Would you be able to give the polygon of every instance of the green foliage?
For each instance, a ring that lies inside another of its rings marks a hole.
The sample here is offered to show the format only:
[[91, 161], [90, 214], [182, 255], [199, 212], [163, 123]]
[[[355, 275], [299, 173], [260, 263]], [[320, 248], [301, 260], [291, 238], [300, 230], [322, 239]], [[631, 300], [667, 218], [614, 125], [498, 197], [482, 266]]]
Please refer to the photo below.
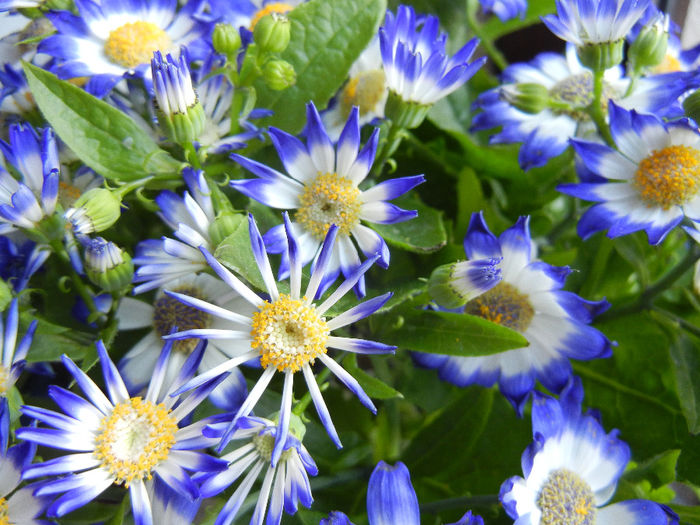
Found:
[[92, 352], [93, 343], [94, 339], [88, 334], [60, 325], [55, 324], [41, 318], [34, 316], [27, 312], [23, 312], [20, 317], [20, 332], [24, 332], [33, 320], [37, 319], [37, 328], [26, 360], [31, 363], [39, 362], [56, 361], [64, 354], [74, 360], [81, 360], [88, 352]]
[[416, 218], [403, 222], [392, 224], [371, 224], [372, 228], [380, 234], [389, 244], [410, 252], [421, 253], [427, 253], [436, 251], [443, 247], [447, 241], [446, 233], [440, 212], [420, 202], [417, 197], [410, 195], [396, 199], [392, 202], [402, 208], [419, 212]]

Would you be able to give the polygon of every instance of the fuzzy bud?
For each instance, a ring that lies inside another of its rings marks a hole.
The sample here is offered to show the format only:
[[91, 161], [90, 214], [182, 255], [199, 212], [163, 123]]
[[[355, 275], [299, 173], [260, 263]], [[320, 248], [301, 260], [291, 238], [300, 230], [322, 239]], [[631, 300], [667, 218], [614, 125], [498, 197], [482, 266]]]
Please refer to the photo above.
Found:
[[291, 25], [289, 19], [285, 16], [278, 13], [272, 13], [260, 19], [255, 26], [254, 31], [254, 41], [263, 52], [280, 53], [286, 49], [290, 40]]
[[266, 85], [272, 89], [278, 91], [283, 90], [295, 84], [296, 80], [296, 74], [294, 68], [289, 62], [282, 60], [270, 60], [264, 67], [263, 75]]
[[636, 70], [648, 67], [653, 67], [661, 64], [665, 57], [668, 43], [669, 35], [668, 31], [670, 22], [668, 16], [659, 13], [657, 17], [641, 29], [637, 37], [631, 45], [628, 53], [630, 62]]
[[224, 24], [220, 23], [215, 26], [212, 37], [213, 46], [217, 53], [223, 54], [229, 57], [235, 56], [242, 44], [239, 32], [235, 27], [229, 24]]
[[129, 286], [133, 278], [134, 268], [131, 257], [110, 241], [98, 237], [89, 241], [85, 251], [85, 271], [91, 282], [109, 292], [121, 291]]
[[81, 235], [87, 235], [94, 232], [100, 232], [110, 227], [119, 219], [121, 212], [121, 199], [116, 195], [110, 191], [104, 188], [93, 188], [78, 198], [73, 207], [66, 211], [65, 216], [66, 220], [70, 222], [76, 234]]
[[533, 114], [539, 113], [548, 107], [549, 99], [549, 91], [543, 86], [536, 83], [521, 83], [517, 84], [511, 84], [502, 86], [499, 93], [501, 98], [517, 109], [526, 113]]

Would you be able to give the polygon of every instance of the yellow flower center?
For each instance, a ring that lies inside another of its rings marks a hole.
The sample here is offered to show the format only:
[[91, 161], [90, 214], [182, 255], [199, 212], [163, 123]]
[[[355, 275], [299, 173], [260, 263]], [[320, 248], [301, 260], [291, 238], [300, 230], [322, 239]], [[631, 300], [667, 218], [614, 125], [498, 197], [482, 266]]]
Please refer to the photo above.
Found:
[[653, 68], [652, 71], [655, 74], [659, 74], [675, 72], [681, 71], [682, 67], [679, 59], [671, 54], [666, 54], [662, 62]]
[[340, 95], [340, 110], [344, 120], [346, 120], [353, 106], [359, 106], [361, 116], [365, 116], [369, 112], [376, 111], [376, 107], [383, 97], [386, 85], [385, 82], [385, 75], [383, 70], [372, 70], [361, 73], [350, 79], [343, 89]]
[[[158, 335], [162, 337], [171, 333], [174, 326], [179, 331], [184, 331], [192, 329], [201, 329], [209, 326], [211, 316], [202, 310], [186, 305], [175, 298], [164, 294], [154, 303], [153, 325]], [[199, 340], [195, 338], [174, 341], [173, 350], [189, 354], [195, 348]], [[200, 299], [205, 299], [200, 290], [192, 286], [181, 286], [172, 291]]]
[[293, 6], [289, 4], [282, 2], [272, 2], [265, 5], [262, 9], [258, 10], [252, 18], [249, 29], [251, 32], [255, 28], [256, 24], [265, 16], [273, 13], [284, 14], [292, 10]]
[[361, 206], [360, 191], [352, 181], [335, 173], [318, 174], [314, 182], [306, 186], [300, 198], [301, 205], [296, 214], [296, 220], [300, 223], [319, 240], [323, 240], [328, 230], [332, 224], [337, 225], [340, 234], [348, 235], [355, 226], [359, 223]]
[[501, 282], [490, 290], [479, 296], [466, 304], [465, 313], [477, 316], [515, 330], [522, 333], [528, 328], [534, 315], [534, 309], [530, 303], [527, 295], [520, 293], [518, 289], [509, 283]]
[[105, 53], [111, 61], [126, 68], [133, 68], [141, 64], [150, 63], [153, 52], [158, 50], [166, 52], [172, 47], [172, 42], [168, 34], [154, 23], [143, 21], [136, 21], [127, 23], [110, 32], [105, 45]]
[[[553, 111], [557, 114], [565, 114], [578, 121], [588, 120], [590, 118], [585, 108], [590, 105], [593, 99], [593, 75], [587, 72], [580, 74], [570, 76], [556, 83], [549, 91], [549, 96], [553, 101], [570, 105], [570, 109], [564, 109], [558, 108]], [[604, 82], [601, 100], [601, 105], [603, 112], [607, 114], [608, 103], [608, 99], [615, 98], [617, 94], [611, 86]]]
[[[275, 439], [273, 435], [267, 434], [260, 434], [253, 437], [252, 441], [261, 459], [268, 463], [271, 461], [272, 452], [274, 448]], [[283, 451], [280, 458], [280, 463], [284, 463], [289, 458], [292, 453], [292, 449]]]
[[700, 151], [694, 148], [683, 145], [673, 145], [654, 152], [641, 161], [635, 174], [634, 181], [642, 200], [650, 207], [656, 206], [667, 209], [674, 205], [684, 204], [697, 193], [700, 180]]
[[285, 371], [298, 372], [305, 363], [313, 363], [315, 358], [327, 352], [326, 346], [330, 332], [324, 318], [318, 314], [314, 305], [306, 305], [303, 300], [293, 299], [284, 293], [277, 300], [271, 303], [266, 301], [260, 309], [252, 315], [251, 348], [260, 352], [262, 368], [273, 366], [280, 372]]
[[71, 208], [81, 195], [81, 190], [75, 186], [59, 180], [58, 199], [61, 205], [66, 209]]
[[537, 505], [542, 513], [540, 520], [540, 525], [594, 525], [596, 521], [596, 510], [593, 493], [589, 485], [578, 475], [566, 469], [560, 469], [551, 473], [545, 482], [537, 498]]
[[103, 419], [95, 444], [95, 457], [102, 461], [102, 466], [114, 476], [116, 484], [123, 484], [127, 487], [135, 480], [151, 479], [153, 469], [161, 462], [167, 459], [171, 449], [176, 442], [175, 435], [178, 429], [175, 419], [169, 415], [169, 410], [161, 403], [157, 405], [150, 401], [145, 401], [140, 397], [134, 397], [115, 406], [111, 414]]
[[9, 519], [9, 507], [7, 501], [4, 497], [0, 497], [0, 525], [12, 525]]
[[0, 364], [0, 397], [3, 397], [7, 391], [10, 387], [10, 369], [6, 368]]

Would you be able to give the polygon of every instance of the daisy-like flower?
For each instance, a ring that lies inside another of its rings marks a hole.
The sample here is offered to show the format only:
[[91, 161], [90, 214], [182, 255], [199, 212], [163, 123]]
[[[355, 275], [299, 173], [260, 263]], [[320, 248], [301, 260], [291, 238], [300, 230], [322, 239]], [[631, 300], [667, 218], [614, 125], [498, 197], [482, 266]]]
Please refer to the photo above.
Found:
[[0, 426], [0, 442], [4, 442], [5, 446], [0, 449], [0, 494], [0, 522], [15, 525], [47, 525], [51, 522], [37, 519], [42, 513], [48, 502], [46, 498], [37, 497], [33, 495], [36, 485], [29, 485], [18, 489], [22, 479], [22, 473], [31, 463], [35, 455], [36, 445], [29, 443], [23, 443], [7, 448], [7, 432], [3, 436], [3, 431]]
[[38, 407], [22, 406], [22, 413], [54, 428], [23, 427], [17, 430], [17, 438], [49, 447], [67, 450], [73, 453], [30, 466], [24, 470], [23, 477], [29, 479], [45, 476], [61, 476], [44, 482], [34, 493], [38, 496], [55, 496], [62, 493], [47, 509], [47, 517], [60, 517], [88, 503], [113, 484], [123, 485], [129, 489], [134, 520], [137, 525], [151, 525], [153, 521], [150, 498], [154, 475], [184, 497], [193, 500], [199, 497], [199, 489], [184, 469], [199, 472], [216, 471], [226, 467], [224, 462], [196, 450], [209, 446], [213, 440], [201, 436], [206, 420], [180, 427], [180, 422], [192, 412], [207, 396], [216, 383], [212, 382], [185, 397], [170, 394], [192, 376], [203, 353], [202, 345], [186, 362], [174, 384], [166, 385], [164, 381], [171, 344], [164, 345], [145, 397], [130, 397], [124, 383], [100, 340], [97, 345], [108, 397], [98, 387], [71, 359], [64, 355], [62, 361], [88, 399], [84, 399], [63, 388], [51, 386], [49, 396], [64, 410], [65, 414]]
[[[273, 421], [264, 418], [251, 416], [238, 419], [232, 441], [239, 446], [220, 458], [228, 462], [228, 469], [214, 474], [207, 474], [198, 478], [201, 483], [200, 489], [203, 497], [215, 496], [234, 483], [238, 482], [238, 486], [222, 509], [214, 523], [218, 525], [228, 525], [233, 521], [261, 472], [265, 472], [254, 512], [250, 521], [251, 525], [280, 525], [283, 510], [290, 514], [296, 513], [299, 502], [306, 507], [310, 507], [313, 500], [308, 475], [316, 476], [318, 470], [315, 463], [302, 443], [304, 428], [301, 424], [293, 425], [292, 432], [287, 435], [279, 461], [275, 466], [271, 466], [271, 458], [277, 435], [280, 431]], [[217, 423], [208, 426], [205, 430], [205, 435], [220, 437], [226, 428], [226, 424]]]
[[650, 244], [658, 244], [685, 216], [695, 221], [700, 219], [700, 133], [685, 120], [666, 124], [654, 115], [638, 113], [620, 108], [611, 102], [609, 111], [612, 136], [619, 151], [601, 144], [572, 139], [572, 144], [586, 168], [607, 181], [560, 185], [558, 189], [564, 193], [587, 200], [599, 202], [584, 212], [577, 226], [578, 234], [584, 239], [596, 232], [607, 229], [609, 237], [616, 237], [641, 230], [646, 231]]
[[480, 3], [484, 11], [493, 13], [503, 22], [507, 21], [516, 17], [524, 18], [527, 10], [527, 0], [480, 0]]
[[215, 247], [210, 235], [210, 229], [216, 218], [210, 191], [203, 172], [186, 167], [181, 173], [189, 190], [181, 197], [170, 191], [165, 191], [155, 198], [160, 210], [159, 216], [174, 231], [175, 239], [165, 237], [161, 240], [145, 240], [137, 246], [134, 262], [139, 267], [135, 273], [134, 282], [141, 283], [134, 288], [134, 293], [139, 294], [162, 286], [170, 281], [197, 273], [208, 267], [198, 247], [203, 246], [212, 252]]
[[[183, 304], [161, 289], [156, 293], [152, 304], [127, 297], [122, 300], [116, 315], [120, 330], [148, 328], [152, 329], [119, 361], [119, 371], [131, 393], [140, 392], [148, 383], [153, 373], [162, 345], [162, 337], [171, 333], [174, 327], [182, 331], [197, 329], [202, 330], [208, 329], [219, 330], [226, 328], [226, 323], [204, 311]], [[168, 282], [168, 290], [195, 298], [221, 308], [248, 313], [253, 309], [235, 293], [226, 287], [222, 287], [220, 281], [208, 274], [191, 274]], [[247, 393], [245, 380], [238, 368], [234, 370], [211, 394], [209, 399], [218, 407], [231, 411], [239, 408]], [[226, 361], [228, 357], [238, 349], [237, 341], [213, 339], [208, 344], [198, 371], [204, 373]], [[198, 344], [196, 338], [175, 341], [166, 372], [166, 382], [175, 377], [185, 361]]]
[[78, 16], [66, 11], [53, 11], [46, 14], [56, 28], [57, 33], [43, 40], [39, 46], [39, 51], [54, 57], [60, 61], [55, 71], [61, 78], [92, 77], [98, 84], [92, 90], [98, 95], [104, 95], [127, 73], [145, 77], [150, 72], [149, 65], [154, 51], [170, 52], [199, 39], [206, 33], [208, 25], [201, 22], [194, 16], [201, 8], [203, 0], [190, 0], [178, 11], [176, 2], [169, 0], [116, 0], [108, 2], [95, 2], [91, 0], [77, 0]]
[[59, 182], [59, 169], [58, 154], [55, 139], [51, 128], [44, 128], [40, 138], [30, 124], [12, 124], [9, 131], [10, 143], [0, 140], [0, 148], [6, 160], [21, 176], [22, 180], [18, 181], [0, 166], [0, 234], [8, 233], [14, 226], [30, 229], [36, 228], [44, 218], [53, 215], [56, 206]]
[[565, 386], [572, 373], [570, 358], [586, 360], [611, 356], [611, 343], [601, 332], [588, 325], [594, 317], [610, 306], [605, 300], [595, 302], [585, 300], [574, 293], [562, 290], [570, 268], [552, 266], [536, 259], [535, 248], [531, 241], [527, 217], [521, 217], [514, 226], [506, 230], [497, 238], [489, 231], [481, 213], [473, 213], [464, 242], [464, 249], [469, 260], [490, 260], [501, 258], [500, 266], [502, 279], [496, 286], [468, 302], [464, 308], [464, 313], [478, 316], [520, 332], [529, 341], [529, 346], [483, 357], [458, 357], [428, 354], [414, 354], [416, 361], [423, 366], [439, 369], [440, 378], [460, 386], [475, 384], [486, 386], [498, 383], [501, 391], [521, 414], [526, 399], [538, 380], [551, 391], [558, 392]]
[[359, 124], [362, 126], [384, 117], [384, 108], [388, 94], [379, 45], [379, 40], [376, 36], [349, 69], [347, 82], [336, 95], [328, 109], [321, 114], [325, 128], [331, 140], [337, 141], [348, 118], [354, 106], [359, 107]]
[[[553, 53], [541, 53], [530, 62], [510, 65], [502, 72], [502, 86], [485, 92], [479, 96], [476, 103], [483, 111], [474, 117], [473, 129], [480, 130], [502, 127], [499, 132], [491, 136], [490, 143], [522, 143], [519, 153], [519, 163], [524, 170], [545, 165], [550, 159], [564, 152], [573, 137], [595, 137], [595, 126], [584, 108], [592, 102], [593, 80], [591, 72], [582, 66], [577, 57], [574, 46], [567, 46], [566, 56]], [[606, 106], [608, 98], [625, 107], [638, 109], [647, 112], [655, 112], [670, 107], [688, 89], [686, 77], [676, 74], [651, 76], [638, 79], [631, 94], [626, 94], [630, 80], [623, 76], [621, 67], [607, 69], [604, 76], [603, 99]], [[520, 110], [509, 102], [509, 92], [517, 92], [519, 84], [533, 84], [543, 86], [547, 91], [547, 97], [562, 107], [545, 109], [536, 113]]]
[[[398, 461], [394, 467], [380, 460], [371, 475], [368, 486], [367, 503], [367, 517], [370, 525], [420, 525], [420, 511], [417, 497], [410, 478], [410, 474], [404, 463]], [[322, 519], [319, 525], [354, 525], [344, 513], [336, 511], [330, 514], [327, 519]], [[446, 525], [483, 525], [483, 519], [469, 511], [457, 522]]]
[[668, 507], [646, 500], [627, 500], [604, 506], [614, 495], [617, 483], [630, 459], [630, 451], [627, 444], [617, 438], [617, 429], [607, 434], [598, 419], [591, 413], [581, 414], [583, 391], [579, 378], [573, 378], [562, 392], [559, 401], [538, 392], [534, 393], [532, 412], [533, 441], [524, 451], [522, 457], [523, 477], [515, 476], [504, 482], [500, 492], [500, 500], [507, 513], [520, 525], [542, 525], [568, 523], [587, 525], [670, 525], [678, 523], [678, 517]]
[[[388, 267], [390, 254], [385, 241], [373, 230], [363, 225], [361, 221], [390, 224], [412, 219], [417, 215], [415, 211], [408, 211], [386, 202], [403, 194], [425, 180], [422, 175], [392, 179], [365, 190], [360, 190], [358, 186], [367, 177], [375, 157], [379, 130], [374, 132], [365, 146], [360, 150], [359, 110], [353, 108], [335, 149], [312, 102], [307, 105], [307, 146], [303, 145], [298, 139], [276, 128], [270, 128], [270, 137], [289, 175], [283, 174], [259, 162], [234, 154], [230, 157], [260, 178], [231, 181], [231, 186], [248, 196], [271, 207], [285, 209], [297, 209], [292, 227], [299, 244], [299, 256], [302, 266], [319, 257], [321, 243], [333, 223], [338, 227], [338, 236], [324, 280], [319, 289], [319, 296], [335, 280], [341, 271], [346, 278], [354, 274], [360, 264], [360, 257], [351, 237], [367, 258], [379, 254], [378, 263], [384, 268]], [[282, 253], [279, 279], [289, 276], [290, 265], [287, 255], [287, 239], [284, 223], [269, 230], [264, 237], [268, 253]], [[356, 291], [360, 297], [364, 295], [364, 278], [358, 281]]]
[[434, 16], [417, 17], [412, 7], [399, 5], [396, 16], [388, 10], [383, 26], [379, 30], [380, 47], [386, 79], [389, 90], [403, 101], [423, 105], [430, 105], [454, 91], [467, 81], [487, 61], [485, 56], [468, 63], [478, 43], [478, 39], [472, 39], [453, 56], [448, 58], [445, 47], [447, 35], [439, 32], [439, 19]]
[[166, 336], [166, 339], [206, 338], [210, 340], [228, 340], [237, 345], [235, 351], [228, 351], [229, 360], [190, 382], [183, 389], [197, 386], [251, 359], [260, 358], [263, 373], [222, 436], [221, 449], [227, 444], [239, 419], [250, 414], [277, 371], [285, 375], [278, 429], [271, 458], [273, 466], [279, 461], [289, 433], [294, 377], [297, 372], [302, 372], [320, 419], [334, 443], [340, 448], [341, 444], [315, 378], [311, 365], [318, 359], [374, 413], [375, 407], [356, 379], [327, 354], [328, 347], [363, 354], [393, 353], [395, 347], [372, 341], [331, 335], [332, 331], [349, 325], [372, 314], [384, 305], [392, 294], [388, 293], [366, 301], [327, 321], [325, 315], [329, 309], [348, 292], [377, 259], [378, 254], [367, 260], [323, 302], [317, 305], [312, 302], [330, 266], [335, 239], [339, 229], [335, 226], [330, 227], [304, 294], [301, 294], [301, 268], [300, 247], [289, 218], [285, 213], [284, 221], [288, 247], [290, 268], [290, 293], [281, 293], [276, 285], [262, 239], [254, 219], [250, 216], [250, 234], [253, 252], [266, 287], [269, 300], [264, 300], [246, 286], [205, 249], [201, 249], [210, 265], [220, 278], [250, 304], [247, 311], [230, 310], [185, 294], [165, 292], [170, 296], [213, 317], [226, 321], [230, 329], [193, 329]]
[[651, 0], [556, 0], [557, 14], [552, 14], [541, 18], [543, 22], [558, 37], [579, 47], [591, 44], [601, 44], [622, 41], [647, 8]]

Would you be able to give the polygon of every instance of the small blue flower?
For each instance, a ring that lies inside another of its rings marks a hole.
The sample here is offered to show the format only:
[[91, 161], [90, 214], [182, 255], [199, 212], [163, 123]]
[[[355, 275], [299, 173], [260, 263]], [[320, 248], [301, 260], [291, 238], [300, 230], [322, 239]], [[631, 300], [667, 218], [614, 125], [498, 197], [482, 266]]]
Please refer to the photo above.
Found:
[[499, 498], [507, 513], [520, 525], [534, 525], [545, 522], [591, 524], [602, 525], [672, 525], [678, 523], [678, 516], [668, 507], [646, 500], [628, 500], [605, 506], [613, 496], [618, 481], [630, 459], [630, 451], [627, 444], [617, 438], [618, 430], [606, 433], [598, 419], [591, 413], [580, 413], [583, 394], [580, 379], [573, 377], [562, 392], [559, 400], [538, 392], [534, 393], [532, 412], [533, 442], [523, 451], [522, 464], [524, 477], [514, 476], [502, 484]]
[[605, 301], [588, 301], [571, 292], [562, 290], [567, 276], [571, 270], [567, 267], [555, 267], [535, 259], [536, 252], [530, 237], [528, 217], [520, 217], [514, 226], [506, 230], [497, 238], [489, 230], [481, 213], [473, 213], [464, 241], [464, 249], [469, 260], [487, 260], [503, 257], [500, 266], [502, 279], [496, 286], [467, 303], [463, 310], [465, 314], [475, 315], [518, 331], [528, 340], [529, 346], [483, 357], [457, 357], [433, 354], [413, 354], [419, 365], [438, 369], [441, 378], [459, 386], [475, 384], [490, 386], [498, 382], [501, 391], [520, 413], [537, 380], [551, 391], [558, 392], [565, 386], [572, 373], [570, 359], [587, 360], [611, 356], [611, 343], [602, 333], [589, 325], [593, 318], [607, 309], [610, 305]]
[[481, 57], [470, 63], [468, 62], [478, 43], [478, 39], [472, 39], [452, 56], [448, 58], [445, 47], [447, 35], [439, 32], [439, 19], [433, 16], [418, 17], [411, 6], [400, 5], [395, 16], [391, 11], [387, 11], [384, 24], [379, 31], [380, 46], [385, 74], [388, 88], [406, 102], [412, 102], [424, 105], [430, 105], [454, 91], [471, 78], [486, 61], [486, 57]]
[[0, 236], [0, 278], [12, 285], [15, 292], [19, 292], [25, 288], [33, 274], [38, 271], [49, 256], [51, 252], [46, 246], [37, 244], [18, 235], [13, 235], [12, 238], [7, 236]]
[[[0, 516], [4, 523], [22, 525], [50, 525], [48, 521], [37, 519], [43, 512], [50, 500], [48, 498], [35, 496], [33, 493], [38, 484], [28, 485], [18, 489], [22, 479], [22, 473], [31, 463], [34, 458], [36, 450], [36, 445], [29, 443], [22, 443], [9, 448], [0, 448], [0, 493]], [[7, 442], [7, 434], [0, 427], [0, 441]]]
[[170, 116], [176, 114], [186, 114], [189, 108], [197, 102], [197, 96], [192, 85], [192, 80], [185, 53], [181, 53], [177, 61], [171, 54], [167, 54], [165, 61], [160, 51], [155, 51], [151, 63], [151, 69], [155, 96], [159, 108], [165, 115]]
[[585, 212], [578, 223], [578, 234], [584, 239], [596, 232], [607, 229], [609, 237], [613, 238], [642, 230], [646, 231], [650, 244], [657, 244], [686, 217], [700, 221], [700, 132], [685, 119], [675, 122], [665, 123], [656, 116], [623, 109], [611, 102], [609, 111], [612, 136], [618, 150], [601, 144], [579, 140], [571, 140], [574, 148], [587, 169], [605, 180], [561, 185], [557, 188], [564, 193], [586, 200], [599, 202]]
[[503, 22], [507, 21], [516, 17], [524, 18], [527, 10], [527, 0], [480, 0], [480, 4], [485, 12], [492, 12]]
[[180, 424], [208, 395], [218, 381], [211, 381], [184, 399], [170, 394], [191, 377], [203, 355], [203, 344], [192, 353], [172, 385], [163, 384], [172, 343], [165, 344], [156, 366], [148, 390], [144, 397], [130, 397], [116, 367], [109, 357], [103, 344], [99, 340], [97, 347], [108, 396], [67, 356], [63, 355], [63, 361], [88, 400], [57, 386], [50, 387], [49, 396], [64, 410], [65, 414], [38, 407], [22, 406], [22, 413], [54, 428], [23, 427], [17, 430], [17, 437], [29, 442], [75, 452], [26, 467], [23, 474], [25, 479], [47, 476], [59, 476], [44, 482], [34, 493], [38, 496], [59, 496], [48, 508], [47, 517], [60, 517], [88, 503], [113, 484], [122, 484], [129, 489], [134, 520], [137, 525], [153, 525], [150, 497], [154, 475], [186, 499], [193, 500], [199, 497], [199, 489], [184, 469], [198, 472], [217, 471], [226, 468], [226, 463], [196, 450], [210, 446], [214, 440], [203, 437], [202, 432], [208, 421], [204, 420], [180, 428]]

